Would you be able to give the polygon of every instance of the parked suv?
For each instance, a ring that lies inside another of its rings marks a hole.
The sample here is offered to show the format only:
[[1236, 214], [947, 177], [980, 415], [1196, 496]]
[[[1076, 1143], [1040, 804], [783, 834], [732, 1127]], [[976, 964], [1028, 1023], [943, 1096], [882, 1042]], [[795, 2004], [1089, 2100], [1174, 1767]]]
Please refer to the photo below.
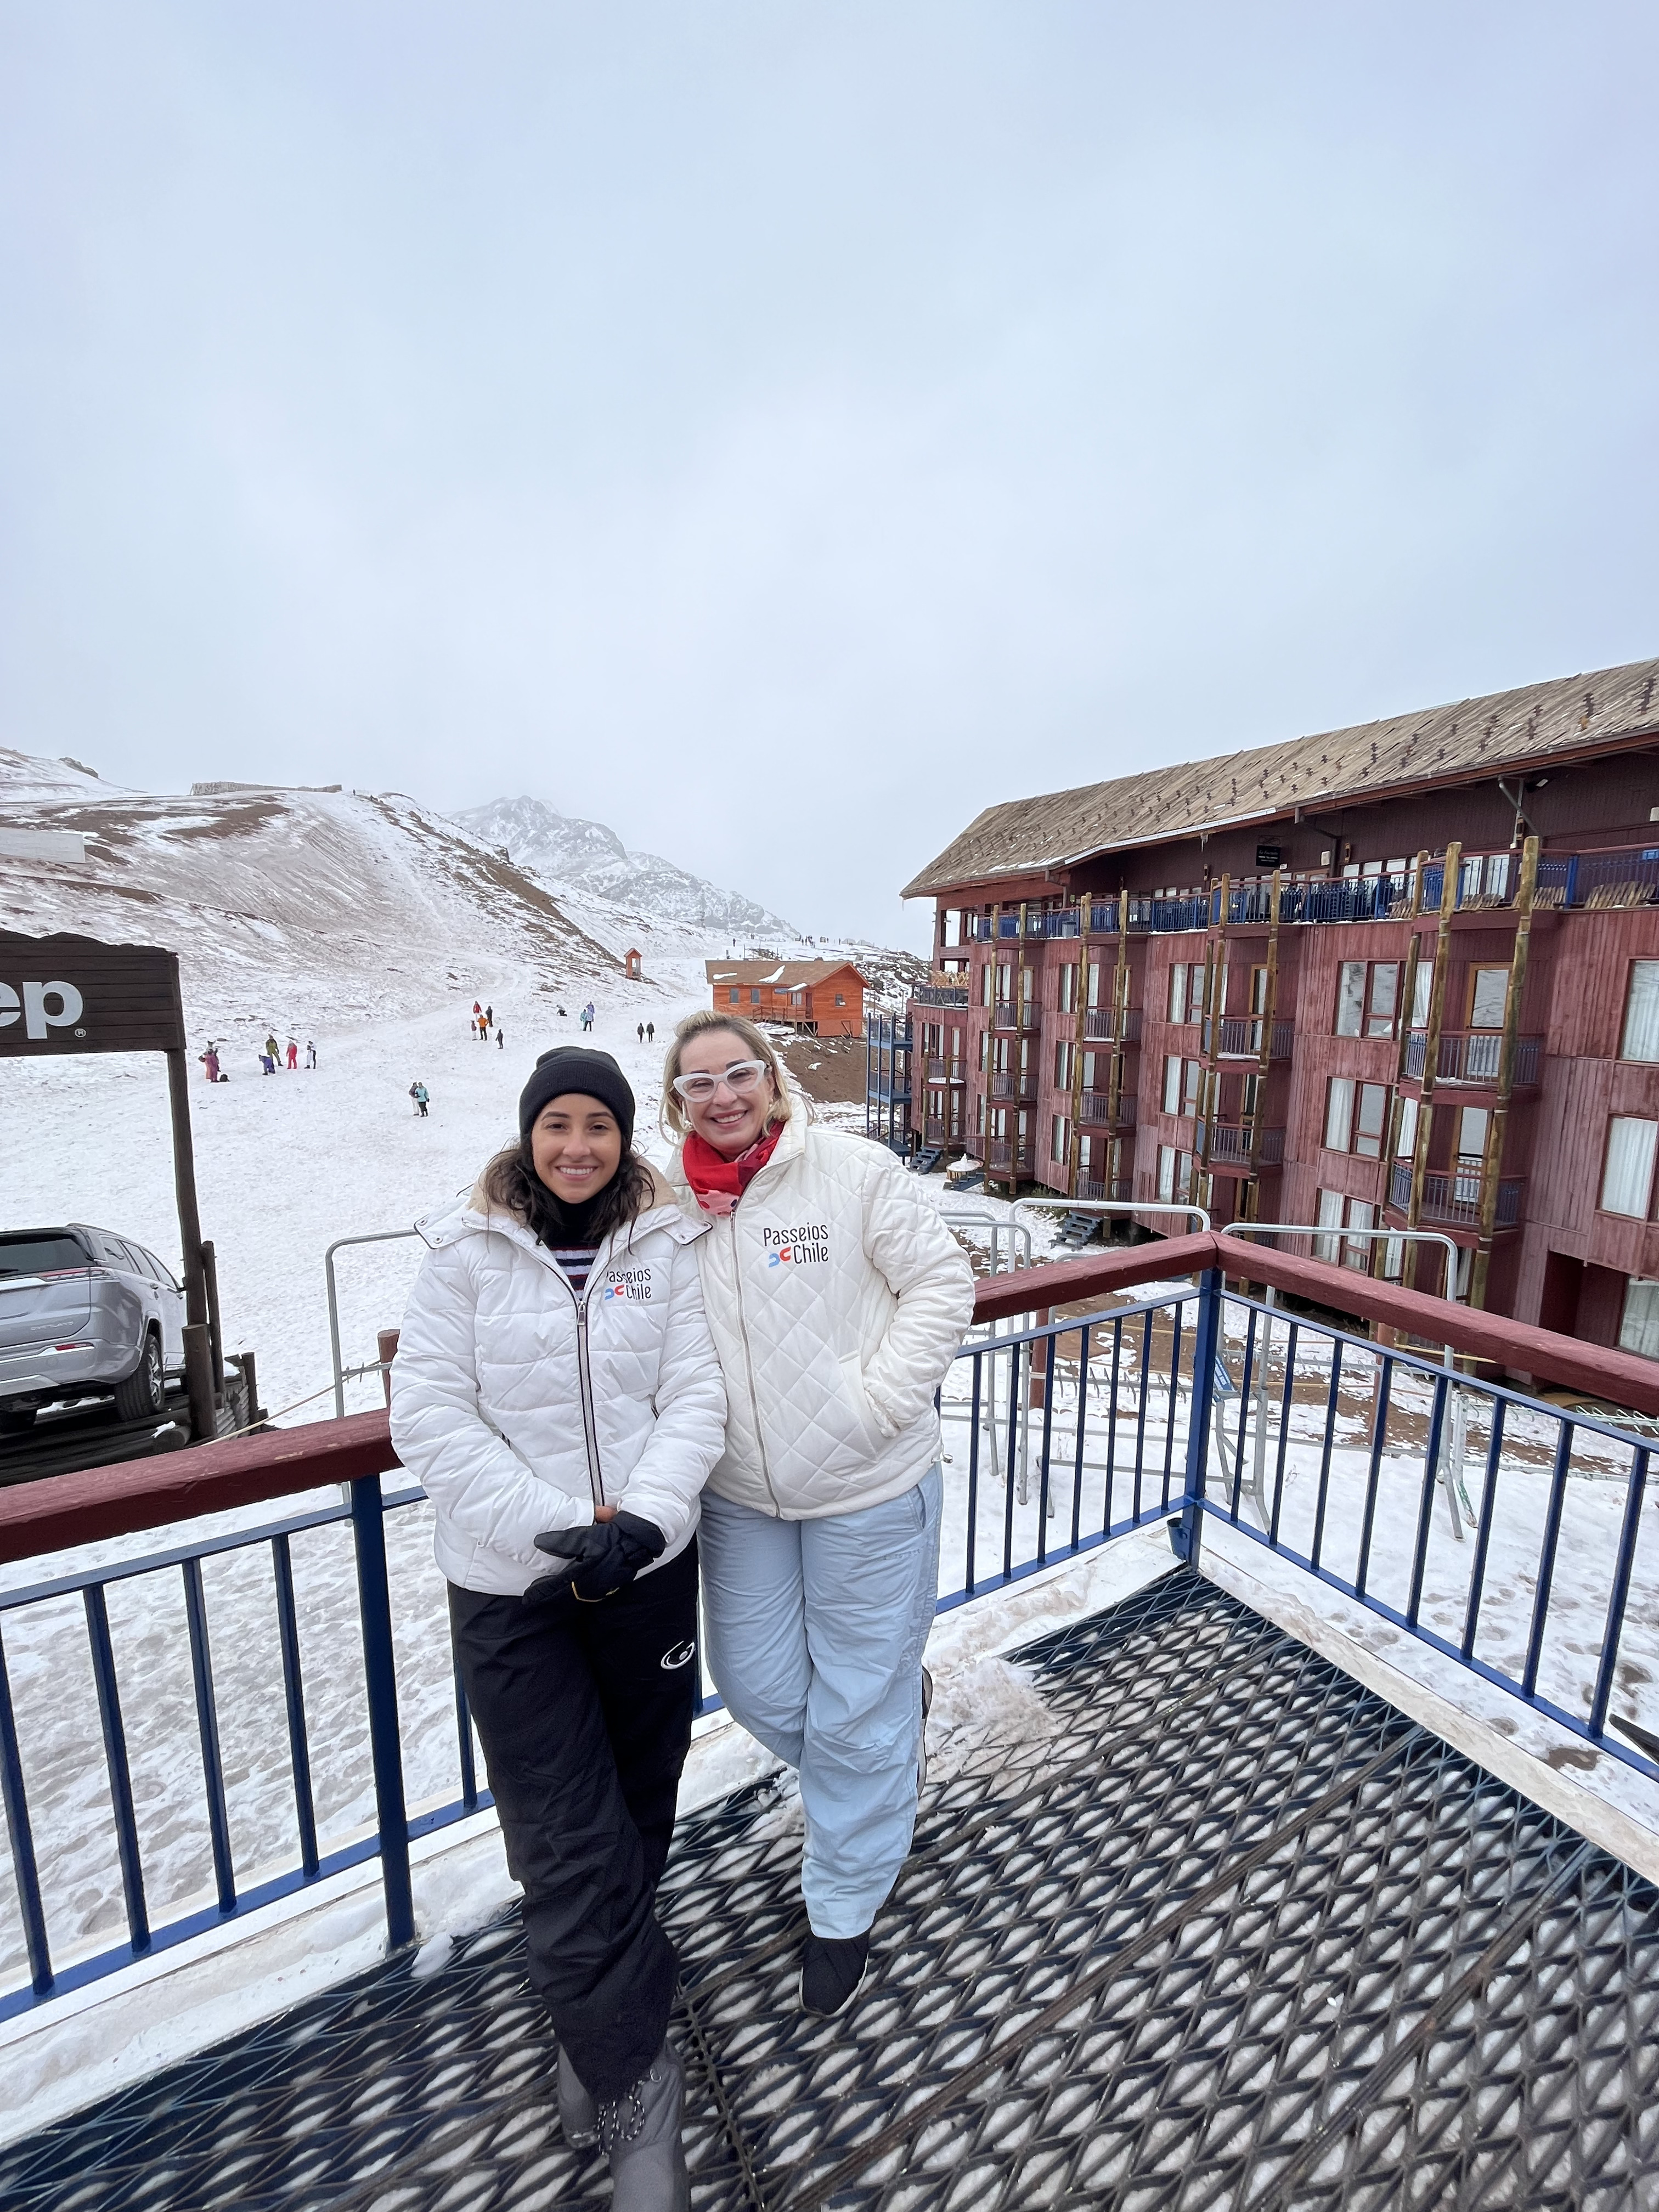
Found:
[[82, 1223], [58, 1227], [0, 1232], [0, 1433], [15, 1433], [33, 1425], [38, 1407], [67, 1399], [112, 1395], [117, 1416], [125, 1420], [159, 1415], [166, 1409], [166, 1376], [182, 1369], [185, 1300], [180, 1285], [162, 1261], [131, 1240]]

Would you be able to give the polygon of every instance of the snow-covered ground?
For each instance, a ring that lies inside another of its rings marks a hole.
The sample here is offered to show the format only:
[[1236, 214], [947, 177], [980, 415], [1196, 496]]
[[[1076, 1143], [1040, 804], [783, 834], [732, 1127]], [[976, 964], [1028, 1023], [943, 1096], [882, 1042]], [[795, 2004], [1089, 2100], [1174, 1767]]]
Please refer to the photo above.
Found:
[[[191, 1085], [203, 1222], [216, 1246], [228, 1344], [256, 1351], [264, 1404], [294, 1421], [325, 1416], [331, 1399], [323, 1254], [337, 1238], [401, 1228], [471, 1183], [485, 1158], [514, 1133], [516, 1095], [539, 1049], [578, 1035], [579, 1006], [596, 1002], [595, 1043], [615, 1053], [637, 1090], [641, 1131], [653, 1151], [663, 1051], [677, 1017], [705, 1000], [702, 940], [666, 921], [647, 939], [646, 981], [627, 982], [614, 957], [647, 930], [621, 908], [559, 907], [412, 803], [337, 793], [169, 803], [47, 776], [43, 797], [84, 809], [106, 856], [86, 883], [21, 863], [0, 877], [0, 908], [12, 927], [151, 935], [180, 945], [191, 1036], [228, 1038], [228, 1084]], [[1139, 1456], [1143, 1505], [1182, 1487], [1188, 1402], [1168, 1384], [1172, 1322], [1167, 1304], [1147, 1344], [1142, 1322], [1093, 1334], [1080, 1461], [1075, 1442], [1081, 1339], [1072, 1330], [1057, 1345], [1046, 1519], [1038, 1468], [1044, 1413], [1016, 1423], [1010, 1492], [1008, 1352], [981, 1360], [980, 1451], [974, 1467], [971, 1361], [960, 1362], [945, 1391], [946, 1508], [941, 1588], [960, 1589], [970, 1555], [979, 1581], [1105, 1522], [1109, 1451], [1114, 1521], [1130, 1509]], [[9, 1223], [91, 1219], [177, 1253], [165, 1086], [160, 1063], [108, 1058], [0, 1068], [0, 1146]], [[81, 1604], [71, 1595], [0, 1616], [54, 1942], [60, 1960], [115, 1938], [121, 1897]], [[165, 1922], [210, 1895], [211, 1873], [180, 1577], [171, 1571], [113, 1585], [109, 1601], [154, 1919]], [[210, 1559], [205, 1576], [234, 1848], [243, 1883], [297, 1857], [269, 1548]], [[349, 1531], [336, 1522], [294, 1538], [316, 1807], [325, 1852], [373, 1825]], [[1370, 1353], [1351, 1359], [1332, 1411], [1326, 1349], [1304, 1333], [1285, 1425], [1281, 1334], [1267, 1419], [1267, 1493], [1287, 1542], [1310, 1548], [1327, 1414], [1333, 1446], [1322, 1537], [1327, 1564], [1352, 1577], [1369, 1468]], [[432, 1565], [427, 1508], [396, 1511], [388, 1530], [409, 1800], [416, 1811], [459, 1794], [443, 1584]], [[1620, 1448], [1581, 1438], [1569, 1485], [1540, 1686], [1571, 1711], [1586, 1709], [1623, 1504]], [[1512, 1419], [1502, 1459], [1477, 1656], [1513, 1673], [1524, 1662], [1555, 1435], [1542, 1415]], [[1403, 1608], [1412, 1583], [1430, 1384], [1398, 1376], [1369, 1555], [1371, 1588]], [[398, 1322], [422, 1248], [413, 1238], [341, 1254], [341, 1310], [347, 1360], [372, 1359], [376, 1329]], [[1645, 1525], [1615, 1687], [1614, 1709], [1659, 1729], [1659, 1572]], [[948, 1734], [1021, 1711], [1029, 1696], [958, 1628], [940, 1644], [940, 1727]], [[1423, 1568], [1422, 1615], [1442, 1635], [1461, 1637], [1475, 1547], [1437, 1487]], [[0, 1571], [2, 1590], [279, 1516], [260, 1509]], [[924, 1183], [982, 1255], [1014, 1218], [1004, 1201]], [[1077, 1609], [1098, 1586], [1083, 1569], [1019, 1594], [1027, 1632]], [[268, 1026], [317, 1042], [318, 1070], [262, 1077], [252, 1050]], [[755, 1757], [729, 1727], [698, 1754], [704, 1787], [743, 1778]], [[1591, 1783], [1657, 1830], [1659, 1794], [1601, 1759]], [[22, 1952], [9, 1862], [0, 1861], [0, 1987], [16, 1981]], [[1486, 1431], [1475, 1398], [1462, 1478], [1472, 1507], [1482, 1500]], [[1458, 1692], [1501, 1729], [1522, 1709], [1465, 1674]], [[491, 1005], [507, 1041], [479, 1045], [467, 1026], [473, 998]], [[1024, 1212], [1034, 1261], [1051, 1255], [1054, 1216]], [[1215, 1531], [1217, 1555], [1260, 1564], [1248, 1537]], [[1305, 1601], [1335, 1619], [1341, 1601], [1304, 1577]], [[429, 1118], [415, 1116], [406, 1091], [418, 1076], [433, 1095]], [[1241, 1370], [1243, 1309], [1230, 1322], [1228, 1364]], [[349, 1387], [350, 1407], [380, 1402], [376, 1379]], [[1150, 1285], [1137, 1296], [1181, 1299], [1185, 1285]], [[1237, 1445], [1237, 1398], [1222, 1424]]]

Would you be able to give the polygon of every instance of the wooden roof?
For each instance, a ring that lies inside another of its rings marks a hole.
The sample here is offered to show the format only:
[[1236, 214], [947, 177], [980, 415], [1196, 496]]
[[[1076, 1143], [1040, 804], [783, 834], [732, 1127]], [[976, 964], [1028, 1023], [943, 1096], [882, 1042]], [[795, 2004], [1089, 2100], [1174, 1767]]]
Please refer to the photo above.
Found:
[[1164, 768], [988, 808], [903, 890], [903, 897], [927, 896], [956, 886], [1076, 863], [1102, 852], [1279, 818], [1309, 808], [1361, 803], [1433, 784], [1486, 780], [1573, 753], [1591, 755], [1659, 733], [1659, 659], [1553, 681], [1358, 726]]
[[823, 984], [835, 975], [852, 973], [862, 988], [866, 981], [852, 963], [844, 960], [796, 961], [759, 960], [743, 961], [707, 961], [705, 966], [708, 982], [750, 986], [770, 986], [780, 990], [793, 990]]

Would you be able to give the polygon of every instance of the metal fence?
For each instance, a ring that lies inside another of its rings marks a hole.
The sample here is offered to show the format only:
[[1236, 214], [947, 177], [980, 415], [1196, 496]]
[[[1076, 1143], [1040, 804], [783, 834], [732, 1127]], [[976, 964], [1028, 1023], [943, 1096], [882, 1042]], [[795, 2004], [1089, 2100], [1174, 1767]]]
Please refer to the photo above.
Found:
[[[1381, 1615], [1466, 1670], [1472, 1698], [1519, 1699], [1651, 1778], [1659, 1766], [1659, 1565], [1644, 1497], [1658, 1431], [1563, 1407], [1224, 1289], [1209, 1234], [1091, 1261], [994, 1277], [980, 1286], [980, 1313], [1012, 1329], [965, 1346], [939, 1394], [945, 1468], [941, 1610], [1005, 1587], [1162, 1518], [1188, 1560], [1209, 1541], [1261, 1546], [1298, 1575]], [[348, 1505], [331, 1505], [0, 1593], [0, 1766], [9, 1853], [0, 1875], [0, 2018], [25, 2009], [362, 1863], [379, 1859], [391, 1942], [412, 1937], [410, 1843], [487, 1806], [428, 1551], [423, 1493], [354, 1479]], [[1236, 1261], [1330, 1306], [1384, 1300], [1425, 1334], [1476, 1341], [1484, 1320], [1279, 1253]], [[305, 1430], [196, 1455], [204, 1469], [282, 1457], [290, 1492], [307, 1481]], [[1205, 1269], [1195, 1289], [1166, 1280], [1128, 1303], [1102, 1304], [1107, 1285], [1148, 1280], [1159, 1267]], [[1529, 1362], [1565, 1371], [1599, 1355], [1531, 1330]], [[1085, 1310], [1061, 1318], [1022, 1319], [1083, 1291]], [[341, 1427], [381, 1437], [383, 1416], [357, 1416]], [[1599, 1354], [1615, 1378], [1638, 1363]]]

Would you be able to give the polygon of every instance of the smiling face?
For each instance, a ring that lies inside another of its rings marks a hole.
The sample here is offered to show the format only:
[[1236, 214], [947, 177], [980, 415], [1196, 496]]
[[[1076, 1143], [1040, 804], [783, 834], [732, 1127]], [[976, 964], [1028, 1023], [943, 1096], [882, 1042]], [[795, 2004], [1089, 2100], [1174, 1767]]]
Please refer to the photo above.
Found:
[[678, 1072], [681, 1076], [706, 1075], [718, 1079], [712, 1096], [705, 1100], [683, 1100], [684, 1114], [697, 1134], [724, 1158], [735, 1158], [759, 1139], [765, 1127], [768, 1110], [777, 1094], [775, 1079], [768, 1070], [746, 1090], [738, 1090], [725, 1079], [727, 1068], [751, 1060], [750, 1050], [737, 1033], [712, 1028], [692, 1037], [681, 1049]]
[[597, 1099], [584, 1093], [566, 1093], [554, 1098], [542, 1109], [530, 1131], [532, 1161], [537, 1178], [564, 1205], [580, 1205], [599, 1194], [617, 1174], [622, 1159], [623, 1135], [613, 1114]]

